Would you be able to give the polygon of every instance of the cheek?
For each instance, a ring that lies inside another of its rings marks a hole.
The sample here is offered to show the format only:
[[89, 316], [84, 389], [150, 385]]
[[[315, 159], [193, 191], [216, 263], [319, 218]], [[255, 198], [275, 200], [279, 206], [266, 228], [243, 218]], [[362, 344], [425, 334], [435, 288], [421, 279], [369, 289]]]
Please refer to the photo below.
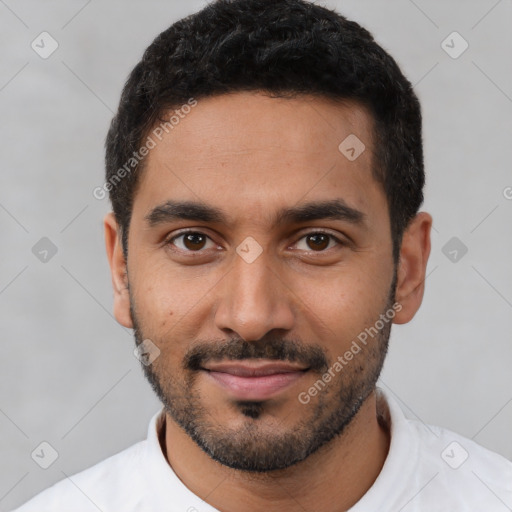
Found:
[[200, 321], [198, 315], [204, 314], [205, 306], [208, 301], [208, 294], [218, 279], [205, 275], [199, 276], [191, 271], [191, 267], [178, 269], [166, 261], [152, 264], [147, 261], [143, 268], [138, 268], [131, 285], [137, 308], [137, 315], [147, 334], [153, 334], [153, 336], [165, 339], [187, 334], [192, 325], [196, 329]]
[[[338, 347], [348, 343], [367, 327], [373, 324], [387, 305], [388, 281], [378, 278], [376, 273], [369, 272], [369, 267], [365, 267], [364, 272], [357, 273], [357, 269], [346, 267], [324, 278], [303, 280], [295, 285], [296, 294], [301, 298], [309, 313], [309, 321], [318, 323], [328, 329], [326, 335], [333, 339], [332, 344]], [[383, 271], [381, 275], [386, 275]]]

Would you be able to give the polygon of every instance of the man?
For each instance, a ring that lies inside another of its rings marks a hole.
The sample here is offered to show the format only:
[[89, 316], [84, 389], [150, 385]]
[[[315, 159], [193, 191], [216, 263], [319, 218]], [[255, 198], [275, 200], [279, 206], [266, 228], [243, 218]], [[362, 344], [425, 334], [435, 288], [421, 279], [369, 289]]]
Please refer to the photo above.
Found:
[[430, 245], [431, 215], [420, 211], [424, 181], [420, 105], [410, 85], [392, 58], [375, 43], [369, 32], [336, 13], [302, 0], [220, 0], [169, 28], [155, 39], [129, 77], [106, 141], [106, 184], [114, 209], [105, 219], [105, 240], [111, 269], [116, 320], [134, 332], [143, 370], [164, 407], [151, 420], [147, 439], [52, 487], [22, 506], [19, 511], [286, 511], [500, 511], [512, 508], [512, 463], [453, 432], [406, 419], [391, 397], [375, 386], [386, 355], [391, 325], [410, 322], [421, 304]]

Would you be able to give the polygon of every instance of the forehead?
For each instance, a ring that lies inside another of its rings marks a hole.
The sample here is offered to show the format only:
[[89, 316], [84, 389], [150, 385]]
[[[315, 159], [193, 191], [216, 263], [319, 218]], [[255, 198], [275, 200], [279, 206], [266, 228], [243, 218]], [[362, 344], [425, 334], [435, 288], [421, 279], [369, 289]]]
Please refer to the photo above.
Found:
[[[311, 154], [338, 149], [338, 144], [351, 133], [363, 140], [367, 148], [371, 149], [373, 119], [366, 107], [354, 101], [346, 100], [333, 101], [323, 97], [304, 95], [292, 98], [271, 98], [260, 92], [239, 92], [200, 99], [194, 109], [190, 108], [179, 116], [173, 115], [178, 108], [163, 115], [164, 121], [172, 117], [174, 125], [165, 131], [157, 142], [156, 151], [151, 151], [148, 158], [148, 164], [171, 147], [197, 150], [186, 156], [202, 158], [207, 154], [219, 155], [224, 151], [239, 150], [255, 150], [257, 146], [280, 147], [282, 151], [295, 151], [301, 153], [301, 159]], [[160, 123], [154, 128], [159, 129]]]
[[[166, 132], [154, 139], [156, 144], [147, 157], [134, 205], [142, 203], [147, 208], [171, 199], [188, 200], [220, 205], [234, 213], [263, 208], [267, 210], [284, 203], [294, 204], [307, 196], [308, 200], [341, 198], [355, 207], [364, 208], [379, 188], [372, 175], [373, 150], [372, 135], [372, 117], [364, 107], [354, 102], [340, 102], [313, 96], [301, 96], [293, 98], [271, 98], [257, 92], [242, 92], [203, 99]], [[360, 155], [353, 159], [353, 152], [346, 153], [353, 148]]]

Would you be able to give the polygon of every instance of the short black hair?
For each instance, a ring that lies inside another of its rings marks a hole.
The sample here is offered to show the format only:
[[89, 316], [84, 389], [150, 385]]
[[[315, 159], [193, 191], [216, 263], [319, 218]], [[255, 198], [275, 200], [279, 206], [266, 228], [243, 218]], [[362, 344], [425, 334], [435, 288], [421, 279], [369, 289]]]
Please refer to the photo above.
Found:
[[151, 129], [171, 110], [206, 97], [241, 91], [259, 91], [274, 97], [295, 97], [302, 94], [313, 95], [336, 100], [353, 100], [366, 107], [373, 117], [373, 176], [383, 187], [387, 198], [395, 264], [398, 260], [403, 233], [423, 202], [424, 173], [422, 139], [422, 124], [420, 104], [410, 82], [405, 78], [396, 62], [374, 39], [370, 32], [335, 11], [304, 0], [216, 0], [198, 12], [175, 23], [155, 38], [129, 76], [123, 89], [118, 110], [111, 123], [106, 140], [106, 181], [116, 220], [120, 227], [124, 254], [127, 258], [128, 234], [134, 198], [145, 160], [140, 158], [139, 152]]

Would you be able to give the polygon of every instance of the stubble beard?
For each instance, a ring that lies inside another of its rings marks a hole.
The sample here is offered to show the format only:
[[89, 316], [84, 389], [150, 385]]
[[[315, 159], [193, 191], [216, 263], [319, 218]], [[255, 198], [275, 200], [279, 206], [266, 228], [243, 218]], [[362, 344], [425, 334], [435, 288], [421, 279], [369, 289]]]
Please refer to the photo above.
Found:
[[[230, 404], [243, 420], [237, 428], [230, 428], [222, 423], [222, 418], [214, 418], [201, 400], [195, 384], [201, 364], [208, 358], [246, 359], [261, 358], [291, 361], [300, 361], [313, 368], [309, 371], [320, 379], [331, 366], [320, 346], [307, 346], [299, 342], [267, 337], [257, 342], [247, 342], [240, 338], [231, 339], [222, 343], [204, 343], [188, 351], [179, 370], [185, 375], [181, 378], [177, 369], [162, 367], [166, 357], [159, 357], [150, 365], [141, 364], [145, 375], [168, 414], [202, 450], [214, 460], [228, 467], [242, 471], [261, 473], [285, 469], [306, 459], [336, 437], [343, 434], [367, 399], [375, 389], [388, 349], [391, 326], [390, 321], [332, 380], [308, 405], [296, 401], [301, 419], [293, 424], [287, 424], [285, 419], [268, 413], [269, 401], [235, 401]], [[130, 304], [135, 338], [137, 346], [146, 338], [141, 329], [133, 298], [130, 292]], [[396, 279], [395, 274], [384, 313], [390, 310], [394, 302]], [[173, 341], [152, 337], [152, 341], [161, 349]]]

